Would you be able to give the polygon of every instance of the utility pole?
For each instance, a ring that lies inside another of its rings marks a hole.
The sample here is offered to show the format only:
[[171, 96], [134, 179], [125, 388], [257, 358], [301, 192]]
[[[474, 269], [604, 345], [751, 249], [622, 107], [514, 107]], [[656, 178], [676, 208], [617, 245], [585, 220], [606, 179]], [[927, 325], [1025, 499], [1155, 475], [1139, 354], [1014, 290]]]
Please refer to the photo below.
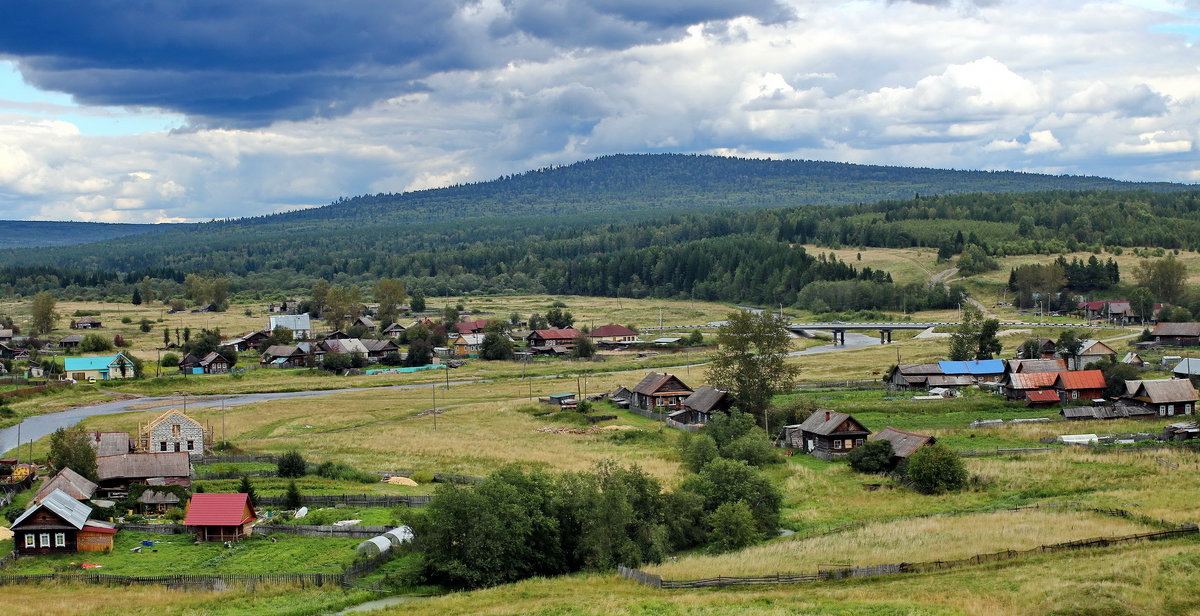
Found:
[[437, 384], [435, 380], [432, 386], [433, 406], [431, 410], [433, 417], [433, 428], [436, 432], [437, 416], [436, 393]]
[[225, 428], [225, 399], [222, 397], [221, 421], [222, 431], [222, 442], [227, 444], [227, 440]]

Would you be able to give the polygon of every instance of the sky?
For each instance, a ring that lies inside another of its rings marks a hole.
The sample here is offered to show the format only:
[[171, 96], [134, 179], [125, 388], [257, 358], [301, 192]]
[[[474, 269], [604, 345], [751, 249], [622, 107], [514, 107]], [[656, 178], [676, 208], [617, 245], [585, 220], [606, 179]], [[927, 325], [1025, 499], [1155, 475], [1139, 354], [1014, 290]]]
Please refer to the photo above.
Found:
[[323, 205], [343, 196], [435, 188], [616, 153], [678, 152], [965, 169], [997, 169], [1200, 183], [1200, 0], [1066, 2], [1011, 0], [671, 0], [366, 0], [337, 4], [326, 0], [94, 1], [11, 0], [0, 5], [0, 219], [124, 222], [183, 222], [256, 215]]

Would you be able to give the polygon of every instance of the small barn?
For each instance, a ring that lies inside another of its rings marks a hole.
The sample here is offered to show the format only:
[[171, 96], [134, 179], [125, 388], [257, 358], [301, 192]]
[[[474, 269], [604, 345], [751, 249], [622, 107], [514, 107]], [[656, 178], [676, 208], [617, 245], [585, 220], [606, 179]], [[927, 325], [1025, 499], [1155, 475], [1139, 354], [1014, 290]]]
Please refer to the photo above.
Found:
[[66, 494], [75, 500], [82, 501], [90, 500], [94, 495], [97, 489], [97, 484], [80, 475], [69, 468], [63, 468], [51, 479], [43, 484], [34, 497], [34, 502], [40, 502], [57, 490]]
[[937, 442], [935, 437], [928, 435], [923, 435], [904, 431], [889, 427], [887, 427], [878, 433], [870, 437], [871, 441], [881, 440], [891, 442], [893, 449], [893, 463], [907, 459], [920, 448]]
[[784, 445], [790, 448], [795, 448], [819, 458], [828, 460], [834, 457], [848, 454], [854, 448], [862, 445], [872, 432], [848, 414], [827, 410], [817, 409], [804, 423], [784, 427]]
[[145, 514], [151, 514], [162, 513], [170, 509], [178, 506], [180, 502], [179, 496], [173, 493], [165, 491], [149, 490], [145, 490], [137, 499], [138, 508], [140, 513]]
[[683, 401], [683, 409], [671, 413], [667, 416], [673, 420], [684, 424], [703, 425], [708, 423], [714, 412], [725, 411], [729, 409], [731, 404], [731, 398], [726, 391], [705, 385], [698, 389]]
[[257, 517], [249, 501], [249, 495], [242, 493], [197, 493], [192, 496], [188, 503], [183, 524], [194, 534], [199, 541], [231, 541], [240, 540], [250, 535], [253, 524]]

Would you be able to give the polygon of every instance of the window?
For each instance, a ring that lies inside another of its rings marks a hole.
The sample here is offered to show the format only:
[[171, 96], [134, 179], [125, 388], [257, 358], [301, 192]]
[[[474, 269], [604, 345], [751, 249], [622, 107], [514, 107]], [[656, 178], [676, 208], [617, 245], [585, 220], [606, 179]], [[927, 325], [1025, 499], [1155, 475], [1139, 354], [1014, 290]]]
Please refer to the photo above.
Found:
[[834, 440], [832, 446], [835, 449], [840, 449], [842, 446], [842, 441], [840, 440]]
[[1166, 406], [1164, 405], [1159, 405], [1159, 407], [1158, 411], [1160, 416], [1165, 416], [1166, 414]]
[[55, 547], [66, 547], [66, 538], [65, 533], [60, 532], [55, 534], [54, 541], [55, 539]]
[[160, 441], [160, 452], [164, 452], [168, 451], [168, 446], [166, 441], [162, 441], [161, 443]]
[[1074, 399], [1078, 399], [1079, 396], [1079, 392], [1077, 391], [1072, 391], [1071, 394], [1071, 398]]
[[50, 547], [50, 533], [41, 533], [39, 536], [40, 543], [40, 547], [47, 548], [45, 547]]
[[847, 449], [852, 449], [854, 445], [854, 443], [852, 439], [846, 439], [844, 442], [844, 447]]
[[178, 437], [181, 436], [181, 424], [172, 424], [172, 436]]
[[1185, 404], [1184, 410], [1185, 414], [1191, 414], [1192, 410], [1192, 404], [1188, 403], [1189, 404]]
[[192, 440], [188, 440], [187, 443], [187, 450], [190, 451], [194, 450], [194, 441]]
[[860, 439], [862, 438], [856, 440], [856, 445], [858, 446], [862, 446], [864, 443], [864, 439]]
[[35, 534], [31, 533], [27, 533], [25, 536], [25, 548], [36, 548], [36, 538]]

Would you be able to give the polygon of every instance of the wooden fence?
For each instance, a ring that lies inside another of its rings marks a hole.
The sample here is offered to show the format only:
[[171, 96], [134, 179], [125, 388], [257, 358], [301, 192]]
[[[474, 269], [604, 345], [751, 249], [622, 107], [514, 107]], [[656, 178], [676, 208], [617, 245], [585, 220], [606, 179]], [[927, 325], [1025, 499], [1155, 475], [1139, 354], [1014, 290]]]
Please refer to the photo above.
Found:
[[973, 556], [957, 560], [883, 564], [864, 567], [839, 567], [822, 569], [815, 573], [777, 574], [760, 576], [703, 578], [690, 580], [664, 580], [660, 576], [628, 567], [618, 567], [618, 574], [642, 584], [656, 588], [675, 589], [808, 583], [824, 580], [895, 574], [924, 573], [1006, 560], [1029, 554], [1050, 553], [1081, 549], [1104, 547], [1134, 542], [1170, 539], [1200, 533], [1195, 524], [1187, 527], [1116, 537], [1101, 537], [1040, 546], [1027, 550], [1010, 550]]
[[184, 534], [187, 532], [186, 527], [178, 524], [148, 524], [126, 523], [119, 523], [116, 527], [120, 530], [127, 530], [137, 532], [141, 532], [161, 534]]
[[277, 524], [273, 525], [255, 525], [251, 531], [256, 535], [269, 535], [278, 533], [317, 537], [356, 538], [371, 538], [385, 533], [395, 528], [388, 526], [324, 526], [304, 525]]
[[795, 385], [795, 390], [818, 389], [870, 390], [879, 389], [886, 389], [887, 384], [878, 378], [871, 380], [858, 380], [826, 382], [799, 383]]
[[663, 413], [659, 413], [630, 406], [628, 410], [633, 413], [650, 419], [661, 421], [665, 420], [668, 417]]
[[700, 425], [686, 424], [682, 423], [669, 418], [664, 419], [665, 425], [672, 428], [690, 432], [697, 432], [704, 427]]
[[344, 572], [340, 573], [279, 574], [217, 575], [194, 575], [130, 576], [95, 573], [82, 574], [62, 573], [15, 575], [0, 575], [0, 586], [14, 584], [56, 582], [120, 586], [141, 585], [160, 585], [175, 589], [200, 590], [224, 590], [237, 585], [253, 591], [258, 585], [295, 585], [303, 587], [318, 586], [350, 586], [354, 576]]
[[1039, 453], [1055, 451], [1057, 448], [1044, 447], [1040, 448], [1002, 448], [986, 450], [964, 450], [958, 452], [961, 457], [980, 457], [989, 456], [1012, 455], [1034, 453]]
[[248, 454], [246, 455], [224, 455], [204, 456], [193, 459], [192, 465], [203, 465], [223, 463], [252, 463], [259, 462], [278, 463], [278, 456], [272, 455], [258, 455]]
[[0, 398], [12, 398], [39, 393], [52, 389], [63, 387], [70, 386], [70, 382], [60, 381], [52, 381], [45, 384], [0, 392]]
[[[428, 495], [397, 495], [342, 494], [338, 495], [301, 495], [301, 503], [306, 506], [332, 506], [340, 504], [359, 506], [374, 506], [393, 507], [397, 506], [420, 507], [426, 506], [432, 497]], [[286, 496], [260, 496], [257, 503], [261, 507], [281, 507], [285, 505]]]

